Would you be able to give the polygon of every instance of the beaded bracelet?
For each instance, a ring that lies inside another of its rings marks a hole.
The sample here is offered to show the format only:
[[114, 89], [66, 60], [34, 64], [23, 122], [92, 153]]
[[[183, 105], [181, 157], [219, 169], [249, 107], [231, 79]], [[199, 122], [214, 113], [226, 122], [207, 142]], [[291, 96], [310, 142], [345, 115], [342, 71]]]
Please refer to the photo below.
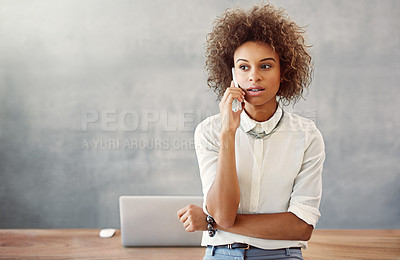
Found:
[[208, 215], [206, 219], [207, 223], [208, 223], [207, 227], [208, 233], [210, 237], [214, 237], [217, 230], [213, 228], [215, 227], [212, 225], [216, 222], [215, 221], [212, 216]]

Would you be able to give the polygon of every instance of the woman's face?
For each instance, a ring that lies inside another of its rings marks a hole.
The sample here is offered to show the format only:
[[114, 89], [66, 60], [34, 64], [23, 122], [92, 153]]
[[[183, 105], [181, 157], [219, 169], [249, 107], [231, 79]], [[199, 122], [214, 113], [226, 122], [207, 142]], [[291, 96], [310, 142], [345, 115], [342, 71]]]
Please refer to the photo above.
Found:
[[253, 109], [276, 108], [276, 93], [278, 92], [281, 80], [279, 55], [273, 50], [271, 46], [265, 43], [261, 42], [248, 41], [238, 47], [234, 54], [234, 62], [236, 78], [240, 87], [246, 92], [245, 96], [246, 108], [249, 108], [249, 106]]

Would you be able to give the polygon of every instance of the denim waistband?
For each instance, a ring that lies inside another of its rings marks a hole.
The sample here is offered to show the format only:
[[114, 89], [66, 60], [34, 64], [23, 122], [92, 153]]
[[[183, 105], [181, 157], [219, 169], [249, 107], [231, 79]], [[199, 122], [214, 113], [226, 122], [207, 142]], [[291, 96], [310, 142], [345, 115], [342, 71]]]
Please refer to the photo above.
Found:
[[[264, 250], [270, 250], [268, 251], [275, 250], [284, 250], [287, 248], [273, 249], [264, 249], [260, 248], [250, 245], [243, 243], [232, 243], [234, 244], [219, 245], [215, 245], [214, 248], [219, 248], [236, 249], [245, 249], [247, 250], [251, 249]], [[301, 247], [291, 247], [288, 249], [297, 250], [301, 250]], [[213, 247], [210, 245], [206, 246], [209, 247]]]
[[214, 253], [214, 251], [218, 251], [218, 249], [231, 249], [232, 253], [237, 250], [241, 251], [242, 253], [237, 252], [239, 253], [238, 254], [249, 256], [263, 256], [284, 255], [288, 255], [297, 254], [301, 255], [301, 247], [279, 248], [281, 249], [264, 249], [241, 243], [233, 243], [235, 244], [223, 245], [219, 245], [213, 246], [209, 245], [206, 247], [212, 250], [212, 256]]

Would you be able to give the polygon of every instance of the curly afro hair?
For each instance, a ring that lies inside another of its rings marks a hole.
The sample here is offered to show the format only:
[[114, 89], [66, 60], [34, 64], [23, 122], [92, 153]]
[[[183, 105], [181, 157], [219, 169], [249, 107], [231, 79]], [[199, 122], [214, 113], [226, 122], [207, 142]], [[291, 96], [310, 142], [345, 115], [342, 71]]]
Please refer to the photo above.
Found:
[[306, 45], [303, 35], [305, 33], [304, 29], [295, 24], [287, 15], [283, 9], [277, 9], [269, 5], [256, 6], [247, 12], [240, 8], [233, 9], [229, 9], [221, 16], [216, 19], [211, 33], [207, 34], [206, 64], [205, 69], [208, 74], [207, 85], [218, 94], [218, 99], [221, 99], [227, 87], [229, 87], [232, 79], [231, 69], [234, 65], [233, 57], [235, 51], [239, 46], [248, 41], [260, 41], [268, 44], [276, 51], [280, 58], [281, 74], [283, 80], [278, 91], [277, 95], [283, 104], [295, 103], [302, 97], [303, 89], [307, 89], [311, 82], [313, 70], [311, 57], [305, 48], [311, 47]]

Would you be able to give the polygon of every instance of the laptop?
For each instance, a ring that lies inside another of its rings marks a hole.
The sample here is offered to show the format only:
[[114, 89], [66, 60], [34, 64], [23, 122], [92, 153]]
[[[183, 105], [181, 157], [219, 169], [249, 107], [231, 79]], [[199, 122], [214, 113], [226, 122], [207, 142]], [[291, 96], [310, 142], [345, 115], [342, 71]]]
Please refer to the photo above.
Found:
[[201, 240], [203, 232], [199, 231], [195, 232], [187, 232], [177, 217], [177, 211], [187, 205], [192, 204], [202, 207], [203, 200], [203, 196], [121, 196], [119, 199], [121, 231], [121, 239], [122, 245], [126, 247], [133, 246], [139, 247], [148, 246], [156, 247], [157, 246], [201, 246]]

